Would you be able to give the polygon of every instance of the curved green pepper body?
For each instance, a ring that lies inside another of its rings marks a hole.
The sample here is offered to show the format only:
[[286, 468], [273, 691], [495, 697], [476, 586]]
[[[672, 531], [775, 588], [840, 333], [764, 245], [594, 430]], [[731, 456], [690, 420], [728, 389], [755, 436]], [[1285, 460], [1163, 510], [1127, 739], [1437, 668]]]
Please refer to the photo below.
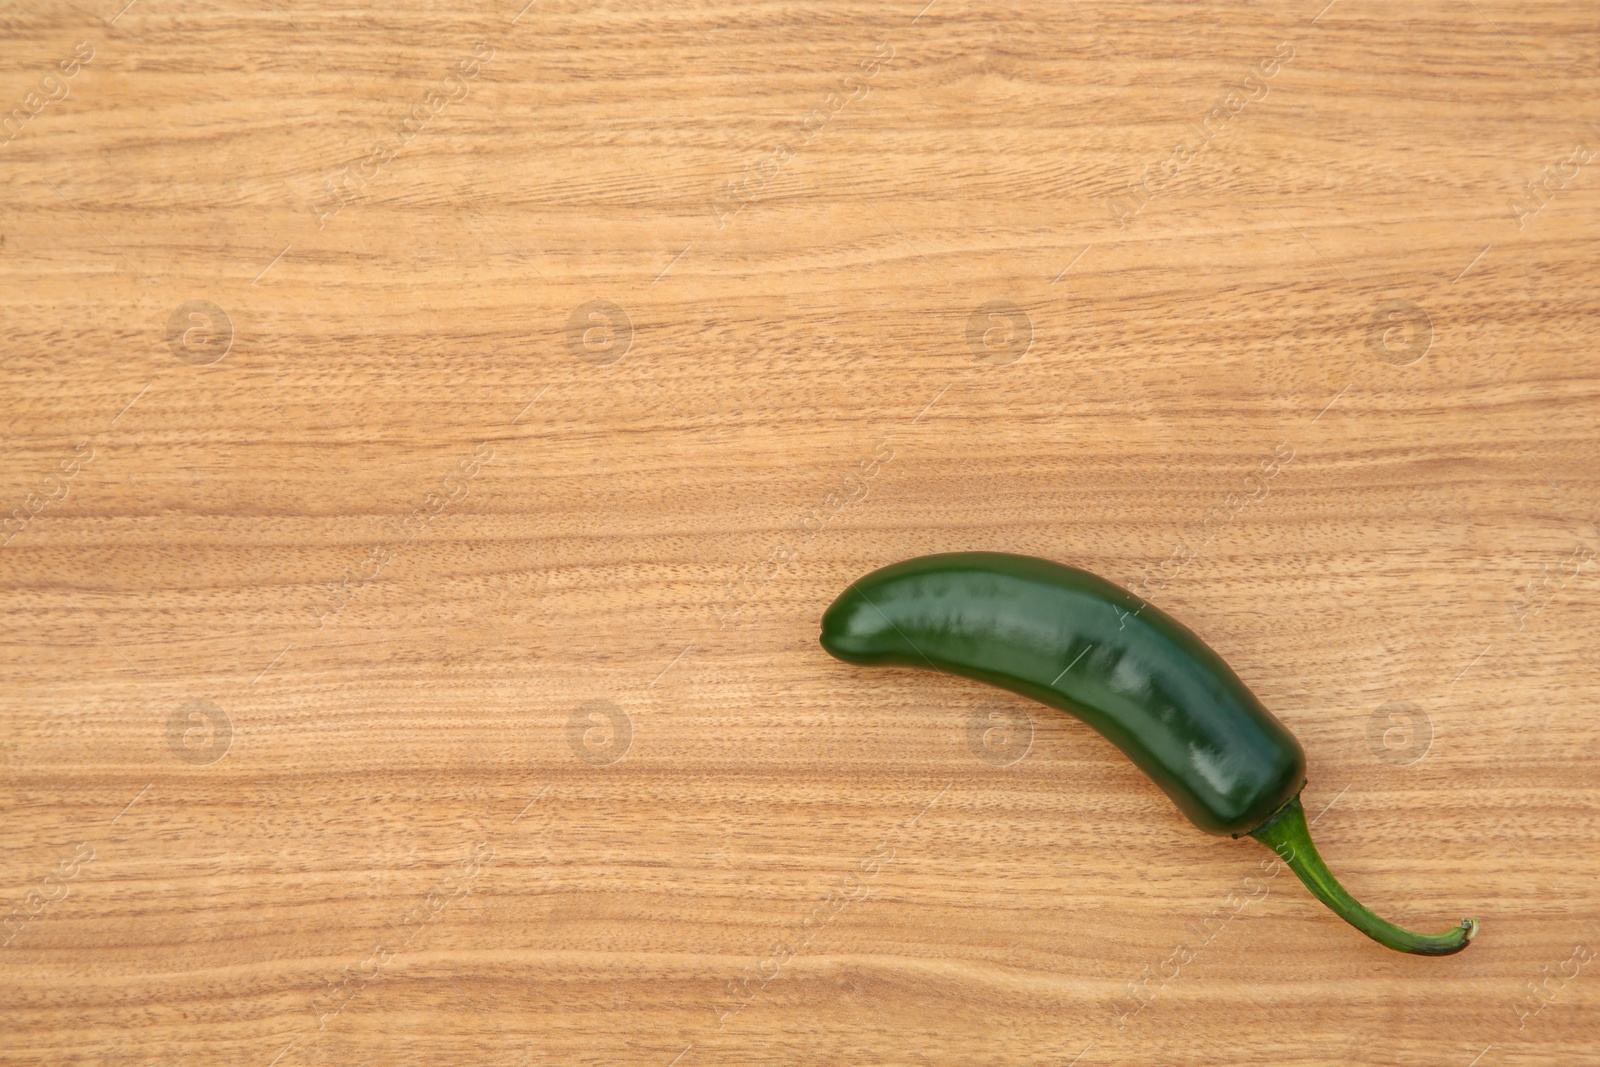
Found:
[[821, 641], [827, 651], [844, 662], [930, 668], [995, 685], [1073, 714], [1110, 740], [1168, 795], [1191, 821], [1209, 833], [1236, 837], [1252, 831], [1297, 795], [1305, 780], [1306, 755], [1295, 737], [1272, 715], [1221, 658], [1188, 628], [1112, 583], [1084, 571], [1041, 559], [989, 551], [925, 556], [884, 567], [854, 582], [824, 614]]

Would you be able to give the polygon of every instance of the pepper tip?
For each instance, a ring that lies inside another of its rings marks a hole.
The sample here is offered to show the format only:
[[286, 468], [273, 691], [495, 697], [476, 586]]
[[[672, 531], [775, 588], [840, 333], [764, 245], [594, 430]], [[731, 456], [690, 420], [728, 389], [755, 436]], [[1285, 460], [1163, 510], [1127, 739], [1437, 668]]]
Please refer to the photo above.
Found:
[[1465, 929], [1464, 941], [1470, 945], [1478, 931], [1478, 921], [1473, 918], [1463, 918], [1461, 926]]

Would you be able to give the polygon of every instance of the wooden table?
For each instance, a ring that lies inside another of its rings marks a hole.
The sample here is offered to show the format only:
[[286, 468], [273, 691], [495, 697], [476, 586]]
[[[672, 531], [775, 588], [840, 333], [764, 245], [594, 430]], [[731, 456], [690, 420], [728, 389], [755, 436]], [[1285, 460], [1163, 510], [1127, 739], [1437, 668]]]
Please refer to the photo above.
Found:
[[[0, 993], [3, 1064], [1273, 1065], [1600, 1064], [1600, 606], [1596, 240], [1600, 235], [1599, 33], [1589, 5], [1491, 1], [1230, 3], [449, 3], [342, 6], [306, 0], [24, 0], [0, 18], [3, 547], [0, 551]], [[1126, 583], [1203, 634], [1301, 738], [1311, 758], [1306, 804], [1328, 863], [1375, 910], [1421, 930], [1479, 917], [1478, 943], [1443, 961], [1388, 953], [1335, 919], [1253, 842], [1206, 838], [1108, 744], [1075, 720], [969, 682], [837, 664], [816, 645], [819, 612], [855, 575], [903, 556], [976, 547], [1051, 556]]]

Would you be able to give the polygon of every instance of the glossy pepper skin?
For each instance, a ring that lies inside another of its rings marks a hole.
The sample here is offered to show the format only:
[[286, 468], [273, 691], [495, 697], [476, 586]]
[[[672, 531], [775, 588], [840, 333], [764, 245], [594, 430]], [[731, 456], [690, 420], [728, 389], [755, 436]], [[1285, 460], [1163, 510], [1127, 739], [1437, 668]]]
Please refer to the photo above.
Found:
[[824, 614], [821, 641], [826, 651], [846, 662], [929, 668], [995, 685], [1075, 715], [1114, 743], [1203, 831], [1236, 837], [1249, 832], [1297, 795], [1305, 781], [1306, 755], [1295, 737], [1264, 706], [1217, 654], [1182, 624], [1101, 577], [1051, 561], [1001, 553], [971, 552], [926, 556], [883, 567], [853, 584]]
[[850, 664], [920, 667], [975, 679], [1059, 708], [1085, 721], [1130, 757], [1198, 827], [1212, 834], [1238, 837], [1249, 833], [1277, 852], [1315, 895], [1348, 922], [1390, 948], [1423, 955], [1447, 955], [1465, 948], [1477, 929], [1472, 919], [1444, 935], [1419, 935], [1390, 924], [1363, 907], [1339, 886], [1312, 846], [1298, 794], [1305, 784], [1306, 756], [1297, 739], [1274, 717], [1218, 655], [1184, 625], [1114, 584], [1087, 572], [1051, 561], [1005, 553], [965, 552], [919, 557], [884, 567], [852, 583], [823, 615], [821, 643], [830, 654]]

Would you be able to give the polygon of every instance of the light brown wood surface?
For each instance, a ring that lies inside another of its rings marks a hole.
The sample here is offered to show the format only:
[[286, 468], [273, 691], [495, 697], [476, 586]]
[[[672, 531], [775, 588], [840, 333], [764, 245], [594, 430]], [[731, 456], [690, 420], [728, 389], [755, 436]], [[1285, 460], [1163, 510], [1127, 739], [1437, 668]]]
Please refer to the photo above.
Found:
[[[10, 521], [0, 553], [0, 1063], [15, 1064], [1262, 1065], [1600, 1064], [1600, 551], [1597, 22], [1585, 3], [976, 3], [319, 3], [314, 0], [22, 0], [0, 15], [0, 206], [0, 502]], [[976, 547], [1051, 556], [1131, 585], [1205, 636], [1306, 745], [1316, 840], [1347, 887], [1385, 916], [1426, 931], [1477, 916], [1478, 943], [1443, 961], [1389, 953], [1338, 921], [1252, 842], [1206, 838], [1109, 745], [1077, 721], [969, 682], [837, 664], [815, 643], [819, 613], [854, 576], [905, 556]]]

